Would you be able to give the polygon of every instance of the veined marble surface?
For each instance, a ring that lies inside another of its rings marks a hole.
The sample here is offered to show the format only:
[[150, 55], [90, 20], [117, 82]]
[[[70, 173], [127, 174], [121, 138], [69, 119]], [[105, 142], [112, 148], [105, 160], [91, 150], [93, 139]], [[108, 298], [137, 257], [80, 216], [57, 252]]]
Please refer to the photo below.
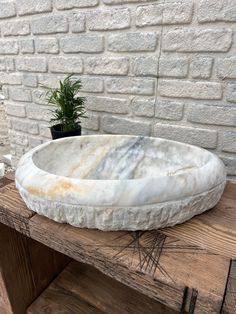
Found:
[[220, 198], [224, 188], [226, 179], [226, 174], [224, 166], [217, 156], [201, 148], [181, 143], [158, 138], [117, 135], [92, 135], [88, 136], [65, 138], [40, 145], [23, 156], [20, 161], [16, 173], [16, 185], [22, 197], [29, 208], [41, 214], [60, 222], [66, 222], [79, 227], [97, 228], [104, 230], [134, 230], [159, 228], [180, 223], [214, 206]]

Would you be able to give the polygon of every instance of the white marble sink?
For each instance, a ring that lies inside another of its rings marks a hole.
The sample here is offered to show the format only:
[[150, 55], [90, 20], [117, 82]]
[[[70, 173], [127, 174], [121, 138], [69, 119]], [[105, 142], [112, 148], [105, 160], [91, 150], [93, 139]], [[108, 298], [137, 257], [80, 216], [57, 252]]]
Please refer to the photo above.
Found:
[[29, 208], [40, 214], [62, 223], [67, 223], [78, 227], [97, 228], [103, 230], [134, 230], [155, 229], [174, 225], [182, 222], [213, 207], [219, 201], [225, 185], [226, 175], [224, 166], [217, 156], [206, 150], [190, 145], [158, 138], [111, 135], [93, 135], [91, 136], [71, 137], [45, 143], [30, 151], [21, 158], [16, 173], [16, 185], [22, 197]]

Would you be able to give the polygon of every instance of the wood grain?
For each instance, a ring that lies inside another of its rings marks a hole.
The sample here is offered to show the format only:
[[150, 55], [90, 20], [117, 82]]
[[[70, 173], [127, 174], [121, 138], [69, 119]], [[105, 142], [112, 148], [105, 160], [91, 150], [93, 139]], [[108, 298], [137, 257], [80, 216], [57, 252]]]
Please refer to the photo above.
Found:
[[226, 289], [226, 293], [224, 302], [222, 310], [222, 314], [231, 314], [236, 313], [236, 261], [232, 261], [229, 273], [228, 281]]
[[13, 314], [12, 308], [9, 300], [7, 290], [5, 284], [5, 283], [2, 276], [2, 272], [0, 272], [0, 313], [3, 314]]
[[30, 219], [30, 231], [31, 237], [42, 243], [71, 257], [76, 260], [92, 265], [105, 274], [131, 287], [177, 311], [181, 309], [185, 287], [189, 287], [189, 292], [187, 296], [186, 311], [188, 309], [193, 288], [198, 290], [198, 297], [196, 305], [195, 313], [218, 313], [221, 307], [227, 278], [230, 261], [222, 256], [210, 254], [206, 251], [171, 237], [164, 236], [156, 231], [136, 233], [137, 232], [104, 232], [96, 230], [81, 229], [75, 228], [65, 224], [60, 224], [39, 215], [36, 215]]
[[6, 314], [14, 313], [15, 314], [25, 314], [26, 310], [29, 305], [45, 288], [58, 273], [67, 265], [69, 261], [68, 257], [64, 256], [37, 242], [2, 224], [0, 224], [0, 271], [2, 306]]
[[171, 228], [162, 229], [161, 233], [178, 238], [198, 246], [204, 248], [213, 253], [219, 254], [236, 260], [236, 183], [228, 182], [224, 193], [220, 201], [213, 209], [193, 218], [190, 220], [180, 225], [175, 226]]
[[67, 313], [74, 313], [74, 309], [80, 304], [80, 309], [84, 310], [76, 313], [90, 313], [90, 309], [96, 309], [95, 313], [130, 314], [150, 314], [157, 313], [173, 314], [177, 312], [167, 308], [157, 302], [109, 277], [106, 276], [94, 268], [94, 267], [73, 261], [65, 269], [28, 309], [27, 314], [33, 314], [54, 313], [58, 314]]
[[[184, 294], [187, 290], [185, 311], [195, 304], [194, 313], [218, 313], [222, 305], [230, 262], [230, 258], [234, 258], [236, 254], [236, 183], [229, 182], [220, 201], [214, 209], [192, 219], [184, 224], [159, 231], [141, 232], [103, 232], [96, 230], [80, 229], [57, 223], [46, 218], [35, 215], [28, 210], [15, 189], [14, 184], [10, 184], [3, 188], [0, 198], [0, 221], [44, 244], [73, 258], [78, 261], [82, 261], [94, 266], [105, 274], [178, 311], [182, 308]], [[195, 293], [196, 299], [191, 298]]]
[[12, 183], [13, 180], [9, 178], [5, 177], [4, 177], [0, 179], [0, 188], [2, 188], [8, 184]]
[[4, 179], [9, 179], [7, 180], [14, 181], [15, 179], [15, 171], [11, 171], [7, 173], [6, 173], [4, 177]]
[[[3, 281], [2, 271], [0, 271], [0, 313], [5, 314], [12, 314], [12, 308], [9, 300], [8, 297], [7, 291], [4, 280]], [[0, 188], [2, 188], [8, 184], [13, 182], [11, 177], [2, 177], [4, 178], [0, 179]]]
[[21, 233], [29, 236], [29, 225], [28, 227], [29, 220], [35, 213], [27, 208], [25, 204], [21, 198], [17, 190], [16, 190], [14, 182], [7, 185], [0, 189], [0, 222], [20, 232]]

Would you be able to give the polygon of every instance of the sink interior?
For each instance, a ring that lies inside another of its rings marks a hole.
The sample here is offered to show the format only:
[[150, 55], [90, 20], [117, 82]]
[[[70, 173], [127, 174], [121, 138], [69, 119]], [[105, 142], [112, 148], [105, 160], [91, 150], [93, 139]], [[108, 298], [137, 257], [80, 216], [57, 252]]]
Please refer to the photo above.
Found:
[[153, 177], [167, 175], [169, 176], [177, 174], [202, 166], [208, 162], [209, 158], [209, 154], [203, 150], [199, 154], [199, 148], [175, 142], [145, 137], [140, 137], [136, 138], [127, 136], [116, 136], [112, 137], [104, 135], [104, 136], [91, 136], [64, 139], [63, 141], [53, 141], [39, 150], [34, 152], [33, 157], [33, 161], [37, 167], [49, 173], [62, 176], [80, 179], [105, 180], [129, 180], [147, 177]]

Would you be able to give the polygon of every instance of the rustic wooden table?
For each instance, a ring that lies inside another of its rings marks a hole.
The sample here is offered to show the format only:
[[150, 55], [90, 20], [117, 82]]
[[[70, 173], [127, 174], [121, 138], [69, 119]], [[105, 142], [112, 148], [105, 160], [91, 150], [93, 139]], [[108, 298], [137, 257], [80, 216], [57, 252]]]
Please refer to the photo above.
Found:
[[161, 230], [130, 232], [104, 232], [96, 230], [80, 229], [64, 224], [60, 224], [34, 213], [25, 206], [12, 181], [5, 179], [5, 186], [0, 189], [0, 313], [24, 313], [25, 309], [45, 288], [48, 284], [69, 262], [69, 257], [74, 260], [92, 265], [103, 273], [180, 313], [228, 313], [232, 314], [236, 313], [236, 183], [228, 182], [222, 198], [215, 208], [181, 225]]

